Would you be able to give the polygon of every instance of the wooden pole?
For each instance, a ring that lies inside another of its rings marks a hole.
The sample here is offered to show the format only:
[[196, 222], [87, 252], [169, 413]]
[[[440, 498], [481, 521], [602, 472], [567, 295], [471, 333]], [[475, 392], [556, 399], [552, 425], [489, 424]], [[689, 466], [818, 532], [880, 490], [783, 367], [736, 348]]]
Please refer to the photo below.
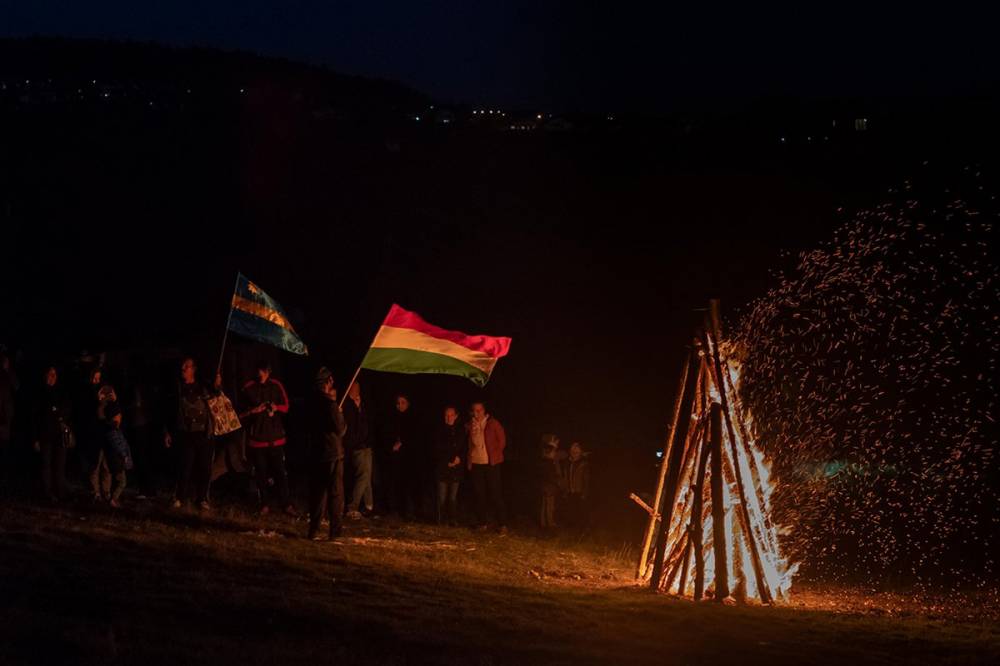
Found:
[[346, 385], [344, 392], [339, 401], [338, 407], [342, 408], [347, 396], [358, 377], [363, 365], [364, 359], [374, 342], [382, 325], [381, 322], [373, 336], [372, 341], [366, 349], [361, 361], [360, 362], [352, 377], [351, 381]]
[[732, 550], [733, 564], [733, 578], [735, 586], [732, 592], [733, 597], [740, 603], [745, 603], [747, 599], [747, 582], [746, 573], [743, 566], [742, 550], [743, 544], [743, 530], [739, 529], [733, 529], [733, 546]]
[[678, 584], [678, 593], [681, 597], [684, 595], [686, 586], [689, 569], [689, 564], [691, 556], [693, 535], [689, 532], [685, 549], [683, 556], [682, 567], [680, 577]]
[[710, 454], [710, 449], [708, 438], [710, 434], [706, 428], [703, 441], [696, 479], [696, 495], [691, 517], [691, 528], [695, 561], [695, 579], [694, 600], [700, 601], [704, 592], [704, 580], [705, 566], [703, 549], [704, 545], [703, 527], [704, 523], [704, 484], [708, 458]]
[[678, 422], [683, 394], [688, 375], [691, 371], [690, 354], [685, 354], [675, 395], [675, 401], [664, 447], [664, 456], [660, 464], [658, 478], [652, 506], [653, 507], [644, 537], [636, 576], [639, 580], [647, 575], [648, 559], [649, 552], [660, 515], [662, 495], [667, 469], [667, 454], [675, 432]]
[[722, 410], [719, 404], [713, 402], [710, 407], [711, 421], [710, 429], [711, 455], [711, 498], [713, 522], [713, 542], [715, 565], [715, 598], [718, 602], [729, 596], [727, 549], [725, 526], [725, 510], [723, 494], [722, 459]]
[[[343, 395], [342, 395], [338, 404], [338, 407], [342, 408], [345, 400], [351, 388], [354, 384], [362, 368], [360, 363], [351, 379], [351, 380], [346, 387]], [[363, 365], [363, 359], [362, 362]]]
[[647, 514], [652, 515], [655, 513], [652, 507], [644, 502], [637, 494], [631, 492], [629, 498], [641, 507]]
[[[743, 449], [747, 457], [751, 474], [751, 479], [758, 504], [763, 512], [767, 504], [759, 470], [751, 450], [749, 430], [746, 425], [740, 406], [728, 364], [724, 364], [725, 378], [729, 392], [734, 398], [733, 404], [735, 421], [743, 445]], [[767, 516], [765, 511], [765, 520]]]
[[[673, 436], [668, 458], [664, 463], [667, 467], [666, 476], [661, 501], [661, 512], [660, 526], [654, 545], [653, 571], [650, 584], [653, 590], [658, 589], [668, 545], [671, 524], [680, 474], [680, 466], [687, 440], [698, 377], [698, 372], [687, 371], [676, 425], [673, 431]], [[699, 353], [700, 343], [695, 339], [690, 347], [688, 368], [696, 366], [700, 361]]]
[[711, 334], [706, 352], [711, 354], [715, 368], [715, 375], [732, 455], [733, 468], [739, 499], [740, 513], [743, 520], [747, 545], [750, 552], [759, 596], [763, 603], [771, 603], [773, 600], [765, 578], [757, 543], [753, 535], [752, 525], [746, 501], [746, 495], [739, 460], [739, 450], [731, 417], [719, 348], [720, 330], [718, 307], [718, 300], [713, 299], [710, 303], [709, 315]]
[[221, 373], [225, 349], [228, 338], [228, 334], [230, 327], [233, 308], [233, 298], [239, 285], [239, 279], [241, 274], [238, 271], [236, 278], [236, 282], [233, 290], [233, 294], [230, 298], [229, 303], [228, 314], [219, 356], [216, 373], [212, 378], [213, 386], [216, 377]]
[[668, 592], [673, 585], [675, 579], [683, 566], [682, 556], [686, 556], [688, 552], [688, 541], [689, 535], [685, 532], [678, 540], [676, 545], [668, 559], [672, 564], [665, 582], [663, 589]]

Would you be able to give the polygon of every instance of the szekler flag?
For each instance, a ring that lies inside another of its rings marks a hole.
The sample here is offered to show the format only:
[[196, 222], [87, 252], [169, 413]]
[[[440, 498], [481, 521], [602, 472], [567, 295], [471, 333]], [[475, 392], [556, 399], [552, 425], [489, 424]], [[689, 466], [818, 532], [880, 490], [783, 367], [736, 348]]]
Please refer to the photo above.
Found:
[[464, 377], [481, 387], [486, 384], [497, 361], [508, 353], [511, 339], [507, 337], [493, 337], [482, 335], [471, 336], [460, 332], [442, 329], [426, 322], [418, 315], [393, 304], [362, 363], [361, 368], [381, 371], [412, 374], [448, 374]]
[[267, 343], [296, 354], [307, 355], [307, 347], [297, 334], [279, 304], [242, 274], [238, 274], [237, 282], [232, 301], [228, 329], [243, 336], [262, 342]]

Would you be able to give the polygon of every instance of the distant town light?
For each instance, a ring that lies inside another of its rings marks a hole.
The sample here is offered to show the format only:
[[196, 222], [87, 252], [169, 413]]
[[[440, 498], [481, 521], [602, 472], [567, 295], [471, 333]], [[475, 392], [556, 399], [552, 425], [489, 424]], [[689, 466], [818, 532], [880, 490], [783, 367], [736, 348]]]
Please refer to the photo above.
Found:
[[543, 118], [543, 114], [540, 113], [536, 115], [536, 118], [540, 120], [541, 119]]

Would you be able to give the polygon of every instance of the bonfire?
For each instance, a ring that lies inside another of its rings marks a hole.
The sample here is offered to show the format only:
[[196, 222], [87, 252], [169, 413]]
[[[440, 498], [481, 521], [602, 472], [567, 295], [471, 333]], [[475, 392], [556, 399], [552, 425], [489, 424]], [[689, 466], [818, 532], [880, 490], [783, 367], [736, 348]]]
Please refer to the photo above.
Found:
[[638, 575], [655, 589], [699, 600], [709, 595], [719, 601], [730, 599], [768, 603], [786, 597], [797, 566], [789, 564], [781, 553], [778, 527], [771, 521], [771, 497], [774, 487], [762, 449], [754, 439], [752, 417], [739, 401], [739, 350], [721, 338], [717, 301], [711, 302], [704, 326], [695, 333], [680, 376], [667, 443], [652, 506], [632, 496], [650, 515], [640, 555]]

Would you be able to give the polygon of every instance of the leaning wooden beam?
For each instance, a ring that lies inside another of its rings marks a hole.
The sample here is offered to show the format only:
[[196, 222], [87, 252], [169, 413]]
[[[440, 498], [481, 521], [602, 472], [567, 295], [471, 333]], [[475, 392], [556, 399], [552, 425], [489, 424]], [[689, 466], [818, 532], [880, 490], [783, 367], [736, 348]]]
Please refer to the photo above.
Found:
[[669, 559], [671, 563], [670, 569], [663, 588], [665, 591], [669, 592], [677, 576], [683, 565], [683, 558], [686, 557], [689, 551], [688, 544], [689, 535], [685, 534], [681, 539], [677, 541], [677, 545], [674, 550]]
[[709, 327], [712, 332], [709, 338], [707, 352], [711, 354], [715, 369], [715, 375], [733, 460], [733, 467], [739, 499], [740, 511], [745, 529], [746, 544], [750, 552], [759, 596], [763, 603], [771, 603], [773, 599], [765, 577], [757, 543], [752, 532], [752, 525], [746, 501], [745, 485], [739, 462], [739, 449], [731, 417], [718, 342], [720, 338], [719, 329], [718, 300], [710, 301]]
[[691, 533], [689, 532], [685, 549], [683, 555], [682, 566], [680, 576], [678, 583], [678, 594], [682, 597], [685, 593], [685, 588], [686, 588], [692, 549], [692, 541], [693, 537]]
[[[664, 463], [668, 467], [661, 500], [661, 514], [660, 527], [654, 549], [653, 571], [650, 584], [653, 589], [657, 590], [662, 575], [673, 513], [675, 507], [680, 471], [679, 467], [682, 458], [690, 424], [696, 384], [698, 379], [698, 373], [694, 371], [685, 372], [686, 378], [678, 413], [680, 415], [673, 432], [673, 437], [668, 458]], [[699, 350], [701, 346], [698, 340], [694, 340], [691, 345], [688, 366], [693, 369], [697, 366], [700, 360]]]
[[[740, 529], [732, 529], [733, 537], [733, 578], [735, 585], [732, 591], [733, 596], [739, 603], [745, 603], [747, 599], [747, 584], [746, 573], [743, 566], [743, 550], [742, 546], [744, 530]], [[735, 514], [734, 520], [741, 521], [739, 514]]]
[[[723, 363], [725, 378], [730, 396], [732, 397], [733, 413], [743, 446], [743, 449], [748, 461], [755, 495], [762, 514], [768, 520], [767, 502], [761, 478], [761, 472], [758, 467], [757, 459], [752, 451], [750, 434], [743, 415], [740, 403], [730, 371], [728, 363]], [[765, 524], [765, 529], [769, 528], [770, 524]]]
[[637, 504], [651, 516], [655, 513], [652, 507], [644, 502], [636, 493], [631, 493], [629, 498]]
[[717, 403], [712, 403], [710, 408], [711, 418], [710, 432], [711, 452], [711, 495], [715, 568], [715, 600], [720, 601], [729, 596], [729, 583], [728, 560], [725, 526], [725, 513], [722, 468], [722, 407]]
[[689, 352], [684, 359], [675, 396], [675, 401], [671, 420], [668, 430], [665, 446], [665, 454], [660, 466], [658, 479], [649, 520], [641, 549], [636, 578], [641, 579], [647, 575], [648, 556], [655, 532], [661, 509], [663, 489], [668, 465], [666, 452], [669, 448], [674, 436], [679, 420], [684, 389], [687, 383], [689, 374], [695, 374], [691, 361], [692, 356]]
[[[698, 601], [702, 598], [704, 591], [704, 557], [703, 552], [704, 538], [703, 534], [704, 520], [703, 510], [704, 498], [704, 484], [708, 458], [710, 454], [710, 448], [707, 441], [703, 441], [696, 477], [696, 490], [691, 517], [691, 530], [695, 562], [694, 599]], [[709, 437], [709, 432], [705, 430], [705, 438]]]

